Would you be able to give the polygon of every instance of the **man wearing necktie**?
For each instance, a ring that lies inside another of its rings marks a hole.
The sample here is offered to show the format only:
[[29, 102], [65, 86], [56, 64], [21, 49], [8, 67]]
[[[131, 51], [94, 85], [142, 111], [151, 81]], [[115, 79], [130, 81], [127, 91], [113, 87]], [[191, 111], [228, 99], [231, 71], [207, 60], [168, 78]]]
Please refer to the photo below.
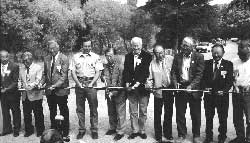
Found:
[[[182, 89], [192, 90], [192, 89], [196, 90], [200, 89], [200, 82], [203, 74], [204, 66], [204, 59], [203, 55], [194, 51], [194, 45], [195, 45], [193, 37], [185, 37], [182, 42], [180, 49], [181, 52], [175, 55], [171, 72], [173, 85], [177, 88], [179, 84]], [[185, 140], [187, 133], [186, 120], [185, 115], [186, 113], [187, 103], [189, 103], [190, 111], [192, 122], [193, 143], [200, 143], [200, 137], [201, 115], [201, 98], [202, 94], [198, 92], [181, 91], [177, 93], [175, 98], [176, 112], [176, 120], [178, 133], [178, 137], [177, 143], [185, 142]]]
[[231, 88], [233, 84], [233, 66], [232, 62], [229, 61], [222, 58], [225, 52], [224, 49], [223, 45], [217, 44], [215, 44], [212, 48], [212, 55], [213, 59], [212, 59], [205, 61], [205, 67], [202, 82], [203, 88], [204, 88], [211, 91], [211, 93], [205, 93], [204, 100], [204, 104], [206, 119], [206, 138], [204, 142], [205, 143], [209, 143], [213, 142], [213, 120], [215, 113], [215, 107], [217, 110], [217, 112], [219, 120], [219, 124], [220, 124], [219, 128], [218, 143], [224, 143], [227, 137], [226, 135], [227, 129], [227, 122], [229, 103], [229, 93], [227, 93]]
[[25, 128], [25, 133], [24, 137], [28, 137], [34, 133], [34, 127], [32, 124], [32, 112], [33, 110], [35, 121], [35, 125], [37, 133], [37, 137], [40, 137], [45, 129], [44, 124], [43, 105], [42, 107], [43, 95], [43, 91], [41, 90], [35, 90], [38, 89], [43, 75], [43, 70], [41, 66], [33, 61], [33, 57], [32, 53], [29, 52], [25, 52], [22, 56], [24, 66], [20, 67], [19, 77], [20, 81], [19, 85], [22, 85], [22, 89], [23, 88], [26, 90], [22, 92], [22, 99]]
[[[21, 121], [20, 100], [20, 94], [18, 90], [18, 81], [19, 69], [18, 65], [10, 61], [9, 60], [9, 54], [7, 50], [1, 50], [1, 77], [1, 102], [3, 117], [3, 131], [1, 135], [0, 136], [3, 136], [9, 134], [13, 132], [13, 136], [15, 137], [19, 136], [19, 133], [21, 125]], [[13, 125], [14, 127], [12, 128], [10, 111], [11, 109], [13, 120]]]
[[[154, 98], [154, 120], [155, 138], [157, 142], [161, 143], [162, 141], [162, 131], [164, 136], [169, 142], [173, 142], [172, 129], [172, 125], [173, 105], [174, 99], [173, 92], [158, 90], [153, 90]], [[151, 88], [170, 88], [171, 81], [170, 78], [170, 74], [173, 61], [173, 56], [169, 55], [165, 55], [165, 51], [162, 45], [158, 44], [155, 44], [153, 50], [155, 57], [151, 62], [149, 68], [150, 75], [147, 81], [147, 85]], [[161, 122], [162, 108], [164, 105], [164, 117], [163, 126], [162, 128]]]
[[67, 57], [67, 56], [60, 52], [60, 48], [59, 45], [56, 40], [49, 40], [48, 43], [49, 51], [50, 55], [45, 58], [44, 63], [44, 77], [42, 83], [46, 83], [46, 91], [45, 89], [48, 104], [50, 112], [51, 128], [54, 129], [56, 128], [56, 124], [55, 117], [57, 114], [57, 106], [59, 107], [60, 111], [60, 113], [64, 118], [62, 125], [63, 125], [63, 135], [62, 135], [65, 140], [68, 140], [69, 128], [69, 111], [67, 103], [68, 103], [68, 96], [71, 90], [67, 89], [63, 89], [69, 86], [68, 74], [69, 66], [69, 61]]
[[[143, 139], [144, 139], [148, 138], [145, 132], [145, 125], [147, 117], [147, 109], [149, 98], [149, 92], [145, 90], [145, 84], [149, 75], [149, 66], [152, 59], [152, 56], [148, 53], [142, 50], [142, 39], [138, 37], [134, 37], [131, 41], [132, 49], [133, 51], [127, 54], [125, 57], [123, 76], [123, 78], [127, 88], [132, 88], [128, 92], [129, 105], [130, 117], [131, 122], [132, 134], [129, 135], [128, 139], [133, 139], [138, 136], [139, 136]], [[138, 112], [138, 105], [139, 107], [139, 115]]]

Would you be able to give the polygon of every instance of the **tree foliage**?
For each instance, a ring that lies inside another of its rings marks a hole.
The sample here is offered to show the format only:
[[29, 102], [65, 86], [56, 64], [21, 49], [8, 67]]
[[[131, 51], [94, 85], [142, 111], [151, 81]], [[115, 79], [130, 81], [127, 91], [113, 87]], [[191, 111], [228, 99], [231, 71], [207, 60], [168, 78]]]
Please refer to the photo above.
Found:
[[209, 0], [150, 0], [143, 8], [151, 13], [154, 21], [157, 25], [161, 27], [161, 31], [157, 34], [157, 41], [165, 44], [169, 48], [177, 48], [179, 44], [179, 40], [183, 37], [187, 35], [191, 35], [197, 38], [201, 38], [205, 35], [206, 38], [206, 33], [210, 33], [213, 29], [215, 22], [216, 12], [213, 7], [208, 4]]

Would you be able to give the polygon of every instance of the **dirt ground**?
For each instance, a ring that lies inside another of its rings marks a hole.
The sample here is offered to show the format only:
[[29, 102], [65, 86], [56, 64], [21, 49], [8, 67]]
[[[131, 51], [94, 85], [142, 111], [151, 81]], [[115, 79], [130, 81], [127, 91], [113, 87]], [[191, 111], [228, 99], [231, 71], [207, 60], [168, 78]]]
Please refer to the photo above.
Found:
[[[71, 143], [109, 143], [113, 142], [113, 136], [106, 136], [105, 133], [109, 127], [108, 120], [107, 105], [105, 100], [103, 91], [99, 91], [98, 96], [99, 103], [98, 107], [99, 119], [99, 139], [95, 140], [92, 140], [89, 129], [90, 125], [89, 110], [87, 102], [86, 103], [86, 122], [87, 132], [83, 139], [79, 140], [76, 140], [76, 136], [78, 132], [78, 119], [76, 114], [76, 110], [75, 95], [74, 90], [71, 90], [71, 94], [69, 95], [68, 104], [70, 112], [70, 133]], [[147, 140], [143, 140], [139, 137], [133, 140], [128, 140], [127, 138], [131, 131], [129, 118], [128, 105], [128, 100], [127, 103], [127, 128], [125, 137], [117, 143], [151, 143], [155, 142], [154, 138], [153, 115], [154, 110], [153, 107], [153, 97], [152, 95], [149, 102], [148, 111], [148, 118], [146, 126], [146, 132], [148, 136]], [[11, 135], [3, 136], [5, 137], [0, 137], [0, 143], [37, 143], [41, 140], [35, 136], [35, 134], [27, 138], [23, 138], [24, 132], [23, 115], [22, 118], [22, 128], [19, 137], [15, 138]], [[231, 98], [230, 99], [230, 103], [228, 121], [228, 131], [227, 135], [228, 137], [227, 141], [235, 137], [235, 132], [233, 124], [233, 112]], [[237, 47], [235, 43], [228, 42], [228, 43], [225, 49], [226, 53], [224, 58], [232, 61], [232, 60], [237, 57]], [[47, 106], [46, 98], [44, 98], [43, 106], [44, 108], [45, 124], [47, 130], [50, 125], [48, 104]], [[187, 118], [188, 135], [188, 139], [192, 142], [192, 133], [191, 128], [192, 124], [191, 119], [189, 112], [189, 109], [187, 109], [186, 120]], [[205, 114], [203, 106], [203, 101], [202, 103], [202, 112], [201, 137], [203, 141], [205, 138]], [[218, 129], [218, 118], [216, 113], [214, 120], [214, 139], [217, 143]], [[177, 138], [177, 132], [175, 118], [175, 110], [174, 108], [173, 122], [173, 126], [172, 126], [174, 138]], [[206, 60], [211, 57], [211, 53], [204, 54]], [[72, 87], [74, 84], [72, 81]]]

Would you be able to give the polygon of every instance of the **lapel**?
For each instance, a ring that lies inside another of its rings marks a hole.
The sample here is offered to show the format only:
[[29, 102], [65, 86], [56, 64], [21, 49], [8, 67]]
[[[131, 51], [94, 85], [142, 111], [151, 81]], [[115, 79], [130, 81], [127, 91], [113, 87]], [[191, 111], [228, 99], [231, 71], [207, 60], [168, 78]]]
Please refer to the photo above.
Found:
[[210, 60], [209, 61], [209, 62], [207, 66], [208, 66], [207, 69], [208, 69], [208, 73], [204, 73], [206, 74], [209, 74], [211, 78], [212, 77], [213, 77], [214, 70], [213, 67], [213, 59], [212, 59]]
[[47, 64], [48, 75], [47, 75], [49, 80], [51, 80], [51, 61], [52, 59], [51, 58], [53, 57], [49, 56], [47, 62], [46, 60]]
[[[10, 76], [11, 72], [12, 72], [12, 68], [13, 68], [12, 62], [9, 62], [8, 65], [7, 70], [10, 71], [9, 75], [7, 75], [6, 73], [5, 78]], [[17, 72], [17, 74], [18, 74], [18, 73]]]
[[178, 64], [177, 62], [178, 65], [179, 75], [182, 75], [182, 69], [183, 59], [183, 55], [182, 54], [178, 54], [177, 56], [177, 60]]
[[[189, 77], [193, 76], [192, 75], [192, 71], [195, 65], [195, 59], [196, 61], [195, 57], [196, 58], [194, 51], [191, 55], [190, 65], [189, 72]], [[191, 79], [191, 78], [190, 77], [190, 79]]]

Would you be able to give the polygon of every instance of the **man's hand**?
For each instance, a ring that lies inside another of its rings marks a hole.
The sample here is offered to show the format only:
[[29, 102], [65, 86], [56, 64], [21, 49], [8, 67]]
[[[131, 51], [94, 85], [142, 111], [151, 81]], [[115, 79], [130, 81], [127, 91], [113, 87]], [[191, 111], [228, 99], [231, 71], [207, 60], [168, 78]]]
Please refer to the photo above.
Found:
[[114, 94], [111, 92], [109, 92], [109, 98], [111, 98]]
[[140, 83], [138, 82], [136, 82], [132, 87], [132, 89], [136, 89], [135, 88], [139, 87]]
[[48, 88], [50, 90], [54, 90], [55, 88], [53, 85]]
[[1, 93], [5, 93], [6, 92], [6, 88], [1, 88]]
[[225, 92], [221, 91], [217, 91], [217, 93], [219, 96], [223, 96], [223, 93]]
[[130, 83], [126, 83], [126, 85], [127, 91], [131, 91], [133, 89], [130, 87]]
[[92, 82], [88, 84], [89, 89], [90, 88], [93, 88], [93, 83]]
[[29, 85], [28, 84], [25, 88], [26, 91], [29, 91], [33, 89], [33, 87]]
[[[188, 90], [192, 90], [192, 88], [191, 85], [187, 86], [186, 90], [187, 89]], [[191, 91], [188, 91], [186, 92], [191, 93]]]

